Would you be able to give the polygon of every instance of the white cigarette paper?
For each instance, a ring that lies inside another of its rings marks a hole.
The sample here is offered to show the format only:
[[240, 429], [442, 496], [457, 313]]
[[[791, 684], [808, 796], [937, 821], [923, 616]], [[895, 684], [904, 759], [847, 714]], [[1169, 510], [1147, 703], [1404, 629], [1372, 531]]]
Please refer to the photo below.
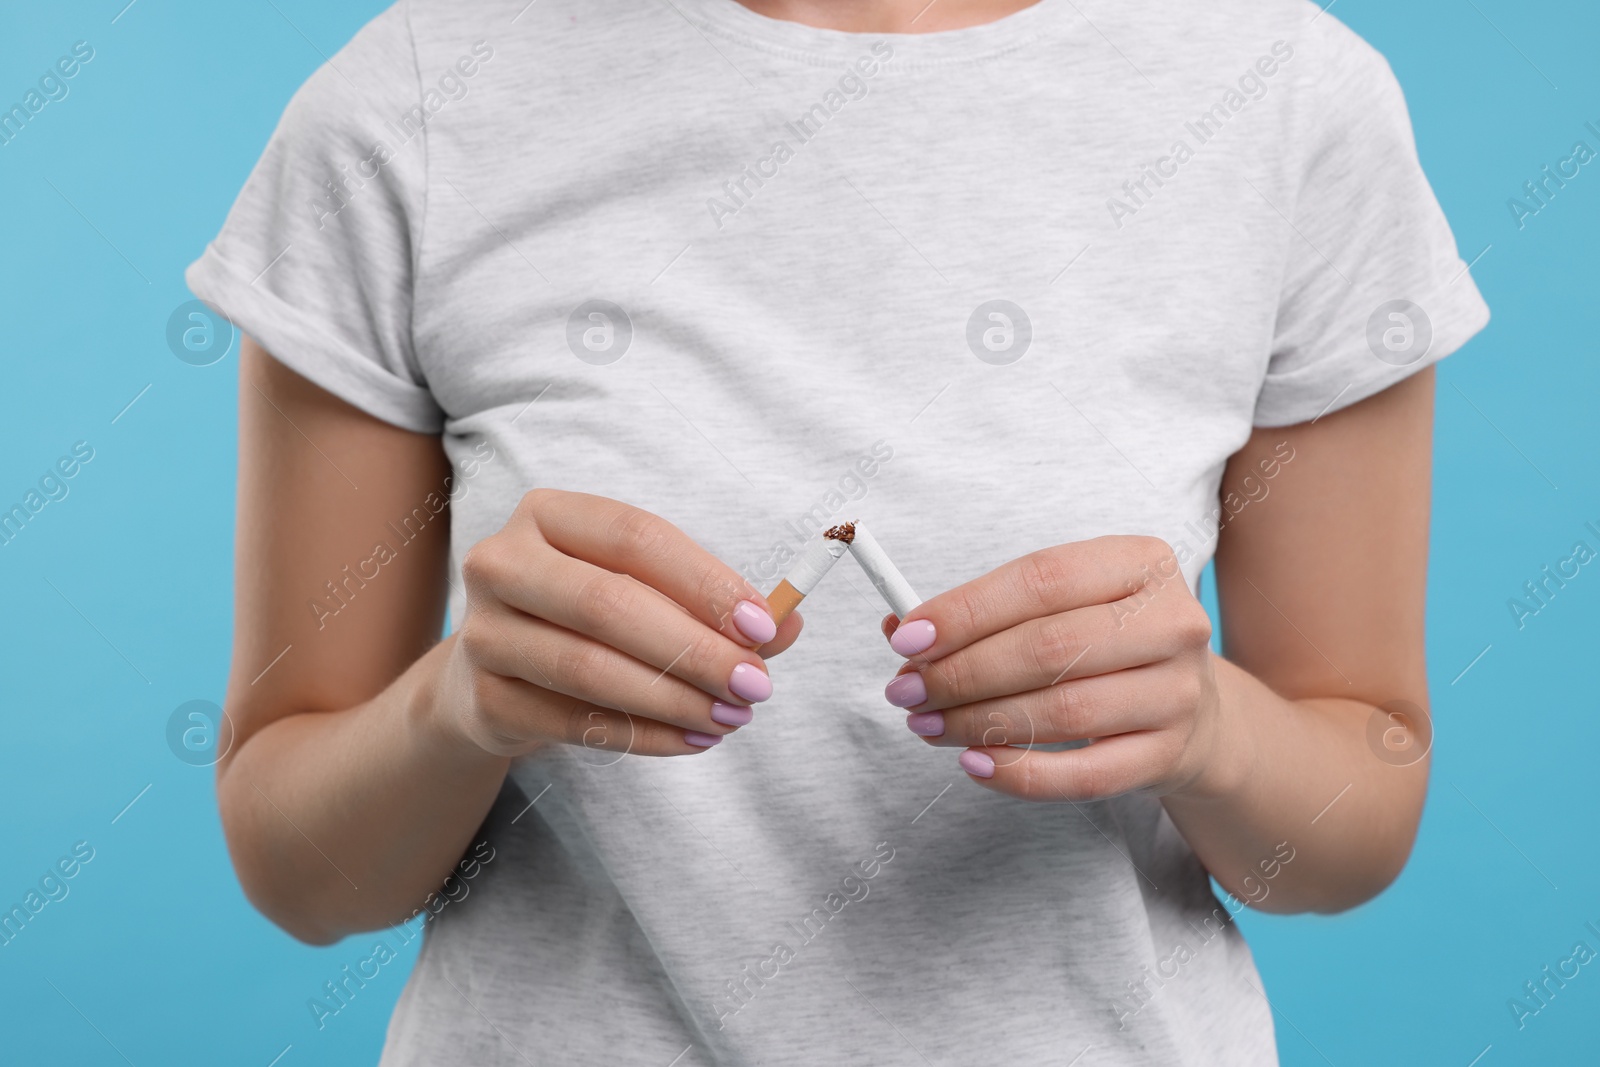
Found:
[[902, 618], [923, 602], [864, 525], [858, 522], [854, 526], [854, 535], [849, 545], [850, 552], [897, 616]]
[[787, 574], [784, 579], [804, 596], [811, 593], [834, 564], [848, 550], [845, 542], [828, 539], [818, 539], [807, 545]]
[[783, 580], [766, 597], [774, 623], [781, 624], [816, 586], [847, 549], [843, 542], [822, 538], [806, 547]]

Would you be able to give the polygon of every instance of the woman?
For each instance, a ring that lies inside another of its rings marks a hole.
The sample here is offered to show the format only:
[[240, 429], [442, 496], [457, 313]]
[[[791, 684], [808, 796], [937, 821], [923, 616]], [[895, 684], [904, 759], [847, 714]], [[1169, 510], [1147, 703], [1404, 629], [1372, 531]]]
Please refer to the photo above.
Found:
[[[1423, 627], [1434, 361], [1459, 347], [1488, 317], [1417, 162], [1402, 97], [1383, 60], [1331, 16], [1299, 2], [1079, 4], [1069, 0], [619, 0], [598, 11], [571, 0], [410, 0], [381, 14], [301, 90], [190, 285], [252, 338], [242, 356], [237, 635], [228, 706], [238, 736], [219, 770], [219, 801], [241, 883], [266, 916], [313, 944], [429, 915], [427, 942], [392, 1021], [382, 1063], [890, 1063], [1273, 1064], [1272, 1014], [1233, 916], [1246, 901], [1267, 911], [1340, 911], [1381, 892], [1406, 862], [1425, 794], [1427, 733]], [[762, 594], [824, 524], [866, 518], [927, 602], [868, 641], [883, 607], [848, 562], [776, 628]], [[1215, 558], [1224, 657], [1192, 590]]]

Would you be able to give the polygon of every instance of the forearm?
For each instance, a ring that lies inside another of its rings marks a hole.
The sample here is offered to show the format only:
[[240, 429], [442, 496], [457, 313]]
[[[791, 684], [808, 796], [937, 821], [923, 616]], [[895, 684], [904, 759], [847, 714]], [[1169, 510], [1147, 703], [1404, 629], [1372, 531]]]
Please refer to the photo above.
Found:
[[438, 695], [453, 639], [447, 639], [422, 657], [376, 697], [348, 710], [299, 712], [278, 719], [250, 736], [219, 772], [219, 801], [232, 857], [247, 895], [268, 917], [302, 940], [325, 944], [356, 931], [404, 921], [437, 889], [468, 847], [500, 788], [510, 760], [487, 752], [445, 727]]
[[1338, 911], [1360, 904], [1383, 890], [1403, 867], [1413, 843], [1426, 789], [1428, 759], [1402, 767], [1378, 758], [1367, 742], [1373, 705], [1346, 699], [1285, 700], [1240, 667], [1214, 656], [1220, 712], [1213, 762], [1191, 788], [1165, 796], [1162, 801], [1177, 827], [1218, 882], [1235, 895], [1265, 912]]

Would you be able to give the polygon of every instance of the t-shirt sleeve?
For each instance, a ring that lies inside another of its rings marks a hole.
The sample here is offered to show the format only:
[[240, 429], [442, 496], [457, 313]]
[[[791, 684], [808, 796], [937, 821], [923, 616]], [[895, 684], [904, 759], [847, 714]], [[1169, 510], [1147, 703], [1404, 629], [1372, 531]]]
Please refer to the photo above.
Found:
[[1297, 63], [1307, 80], [1303, 124], [1309, 127], [1295, 201], [1281, 210], [1292, 224], [1269, 365], [1254, 410], [1255, 426], [1281, 426], [1308, 421], [1377, 393], [1455, 351], [1488, 322], [1488, 310], [1459, 254], [1447, 221], [1420, 166], [1404, 97], [1386, 60], [1330, 16], [1301, 46], [1307, 55]]
[[294, 96], [220, 232], [185, 275], [192, 291], [288, 367], [352, 404], [387, 422], [418, 432], [438, 433], [444, 420], [417, 360], [411, 332], [414, 270], [425, 205], [426, 147], [414, 50], [404, 2], [382, 13], [307, 81]]

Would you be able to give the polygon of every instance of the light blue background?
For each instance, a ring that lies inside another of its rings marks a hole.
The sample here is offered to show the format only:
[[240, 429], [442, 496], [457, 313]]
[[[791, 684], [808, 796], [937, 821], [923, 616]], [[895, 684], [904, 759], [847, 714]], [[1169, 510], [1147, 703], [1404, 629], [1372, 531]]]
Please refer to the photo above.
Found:
[[[250, 0], [224, 5], [170, 0], [7, 5], [0, 15], [0, 103], [10, 104], [77, 40], [91, 41], [97, 56], [0, 156], [0, 503], [7, 507], [80, 438], [96, 457], [0, 556], [0, 600], [9, 618], [0, 652], [4, 834], [0, 904], [19, 899], [75, 841], [89, 840], [97, 855], [0, 955], [1, 1059], [15, 1063], [140, 1064], [346, 1065], [373, 1062], [411, 957], [388, 967], [319, 1033], [305, 1004], [342, 966], [368, 954], [371, 936], [319, 951], [296, 944], [251, 910], [233, 877], [222, 841], [210, 773], [174, 759], [163, 734], [171, 711], [189, 699], [222, 699], [229, 649], [236, 359], [197, 369], [174, 358], [163, 339], [169, 313], [188, 298], [180, 273], [215, 231], [294, 88], [383, 3]], [[1581, 538], [1600, 548], [1597, 458], [1596, 249], [1600, 234], [1600, 163], [1592, 164], [1519, 232], [1505, 203], [1527, 181], [1600, 124], [1600, 15], [1592, 4], [1501, 0], [1341, 0], [1334, 12], [1388, 55], [1408, 95], [1423, 161], [1468, 259], [1495, 315], [1489, 330], [1441, 367], [1430, 630], [1437, 741], [1433, 789], [1414, 859], [1396, 886], [1373, 904], [1339, 917], [1244, 917], [1275, 1009], [1284, 1063], [1501, 1065], [1595, 1062], [1600, 1025], [1600, 964], [1587, 967], [1519, 1032], [1506, 1001], [1581, 939], [1600, 949], [1600, 868], [1593, 817], [1600, 738], [1595, 679], [1600, 567], [1590, 565], [1519, 633], [1506, 601]]]

